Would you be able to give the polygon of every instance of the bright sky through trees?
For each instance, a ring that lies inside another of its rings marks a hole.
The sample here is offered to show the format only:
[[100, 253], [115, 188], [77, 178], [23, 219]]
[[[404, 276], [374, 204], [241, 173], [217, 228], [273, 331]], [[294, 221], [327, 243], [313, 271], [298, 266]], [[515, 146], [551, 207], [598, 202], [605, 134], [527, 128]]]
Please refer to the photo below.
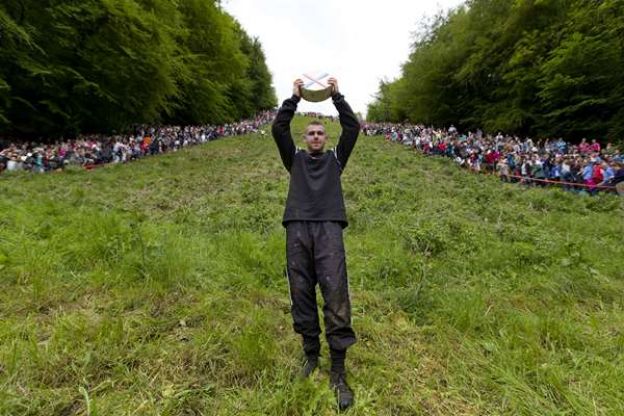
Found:
[[[382, 3], [351, 0], [336, 1], [322, 0], [308, 2], [283, 0], [224, 0], [221, 5], [240, 22], [250, 35], [259, 37], [266, 54], [268, 67], [272, 71], [274, 85], [280, 102], [290, 95], [292, 80], [306, 71], [327, 71], [338, 78], [342, 90], [355, 111], [364, 114], [373, 94], [377, 91], [379, 80], [385, 77], [392, 78], [400, 74], [401, 64], [408, 58], [413, 32], [417, 31], [423, 18], [461, 4], [461, 0], [433, 0], [421, 1], [387, 0]], [[328, 101], [320, 104], [303, 103], [298, 107], [302, 111], [318, 111], [335, 114], [334, 106]]]

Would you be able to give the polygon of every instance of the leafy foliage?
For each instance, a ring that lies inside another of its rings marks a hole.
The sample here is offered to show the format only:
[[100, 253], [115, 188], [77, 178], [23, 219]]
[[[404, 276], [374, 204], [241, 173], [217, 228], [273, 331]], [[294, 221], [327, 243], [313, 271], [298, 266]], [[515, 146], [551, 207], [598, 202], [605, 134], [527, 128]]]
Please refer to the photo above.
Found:
[[[186, 123], [226, 122], [272, 107], [276, 101], [260, 44], [257, 40], [251, 40], [233, 18], [221, 9], [217, 1], [192, 0], [181, 2], [162, 0], [6, 0], [0, 7], [0, 127], [4, 133], [30, 136], [74, 134], [82, 131], [103, 132], [125, 128], [132, 124], [163, 121]], [[264, 68], [265, 72], [257, 72], [252, 65]]]
[[624, 21], [620, 18], [624, 13], [624, 3], [616, 0], [585, 1], [581, 0], [471, 0], [465, 5], [435, 19], [428, 29], [416, 42], [400, 78], [390, 83], [382, 81], [377, 99], [369, 108], [368, 118], [372, 120], [402, 121], [406, 119], [439, 125], [459, 124], [466, 128], [482, 128], [535, 135], [563, 135], [567, 137], [604, 136], [617, 140], [624, 135], [622, 105], [624, 101], [624, 72], [617, 69], [624, 65]]

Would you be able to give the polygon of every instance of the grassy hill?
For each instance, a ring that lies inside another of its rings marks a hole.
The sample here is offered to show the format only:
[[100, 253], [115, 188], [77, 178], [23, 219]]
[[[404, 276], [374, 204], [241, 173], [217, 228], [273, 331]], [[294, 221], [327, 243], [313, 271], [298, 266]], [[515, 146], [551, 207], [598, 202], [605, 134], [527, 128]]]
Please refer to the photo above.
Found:
[[[43, 175], [21, 174], [0, 176], [0, 415], [335, 415], [335, 401], [328, 387], [327, 347], [323, 344], [323, 370], [311, 380], [297, 380], [301, 343], [292, 330], [287, 287], [283, 275], [285, 234], [280, 224], [288, 180], [271, 137], [249, 136], [225, 139], [183, 151], [91, 171], [77, 170]], [[360, 341], [349, 351], [348, 366], [357, 401], [351, 415], [521, 415], [624, 415], [624, 211], [617, 196], [582, 197], [556, 190], [530, 189], [501, 183], [495, 178], [468, 174], [447, 160], [422, 157], [378, 137], [361, 137], [342, 179], [350, 224], [345, 234], [355, 329]], [[296, 118], [294, 131], [301, 133], [307, 120]], [[329, 134], [336, 138], [339, 125], [328, 123]]]

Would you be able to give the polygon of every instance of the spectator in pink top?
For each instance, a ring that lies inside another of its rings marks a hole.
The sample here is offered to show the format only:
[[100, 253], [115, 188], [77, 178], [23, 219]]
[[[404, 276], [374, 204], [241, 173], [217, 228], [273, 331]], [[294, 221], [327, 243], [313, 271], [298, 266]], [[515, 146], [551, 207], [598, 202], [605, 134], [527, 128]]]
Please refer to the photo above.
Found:
[[600, 143], [595, 139], [593, 139], [590, 148], [592, 152], [596, 152], [599, 153], [601, 149]]
[[581, 154], [585, 154], [589, 152], [590, 150], [590, 146], [587, 142], [585, 138], [583, 138], [581, 142], [578, 146], [578, 149]]

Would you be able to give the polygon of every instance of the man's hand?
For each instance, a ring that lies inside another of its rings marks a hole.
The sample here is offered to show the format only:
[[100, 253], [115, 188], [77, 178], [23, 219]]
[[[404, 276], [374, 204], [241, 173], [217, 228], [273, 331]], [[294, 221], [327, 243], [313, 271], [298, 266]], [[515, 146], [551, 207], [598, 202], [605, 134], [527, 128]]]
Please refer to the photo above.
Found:
[[298, 96], [296, 97], [301, 97], [301, 88], [302, 88], [304, 84], [303, 80], [302, 80], [298, 78], [293, 83], [293, 95]]
[[327, 82], [332, 88], [332, 95], [339, 93], [339, 89], [337, 79], [333, 77], [330, 77]]

